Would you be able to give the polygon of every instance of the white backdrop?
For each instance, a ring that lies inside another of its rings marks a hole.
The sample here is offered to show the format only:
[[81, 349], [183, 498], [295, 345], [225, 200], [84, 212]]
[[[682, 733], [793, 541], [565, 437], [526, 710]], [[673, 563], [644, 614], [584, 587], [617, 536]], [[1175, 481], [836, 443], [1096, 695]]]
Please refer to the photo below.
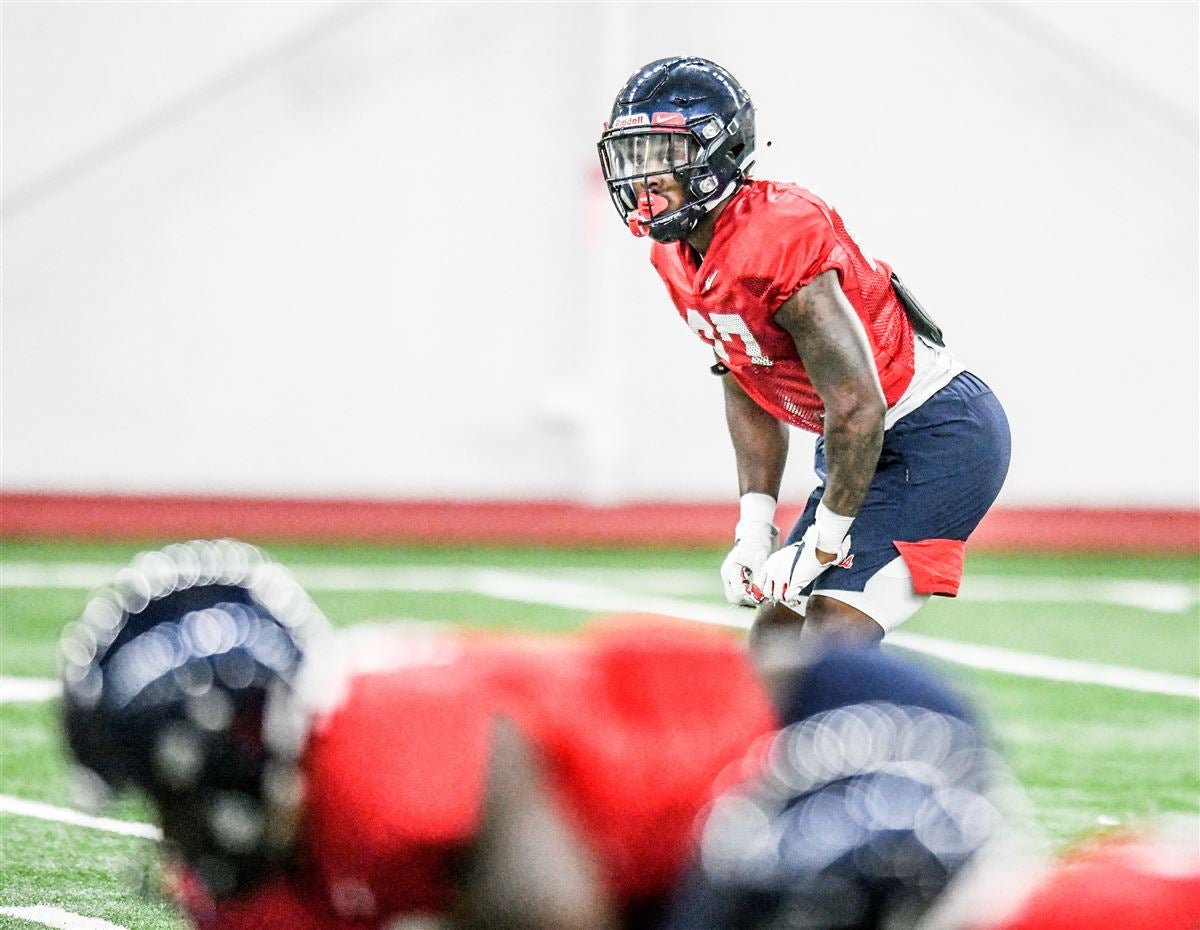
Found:
[[[582, 4], [4, 3], [3, 8], [3, 488], [17, 490], [557, 498], [593, 501], [730, 498], [737, 492], [716, 380], [707, 375], [708, 353], [677, 318], [646, 259], [647, 243], [630, 238], [607, 203], [593, 146], [616, 89], [645, 60], [698, 53], [726, 64], [759, 105], [759, 176], [800, 181], [836, 205], [865, 247], [894, 265], [943, 326], [958, 354], [996, 389], [1010, 412], [1016, 448], [1005, 503], [1193, 506], [1197, 503], [1198, 191], [1197, 4]], [[797, 497], [811, 487], [807, 437], [797, 435], [786, 489]]]

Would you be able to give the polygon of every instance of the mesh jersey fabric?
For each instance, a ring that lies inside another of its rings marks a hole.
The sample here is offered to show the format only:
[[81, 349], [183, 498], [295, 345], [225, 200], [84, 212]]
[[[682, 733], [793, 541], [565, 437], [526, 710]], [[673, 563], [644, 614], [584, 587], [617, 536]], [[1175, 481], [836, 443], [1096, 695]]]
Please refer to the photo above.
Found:
[[845, 295], [864, 326], [888, 407], [901, 399], [914, 374], [913, 329], [891, 286], [891, 267], [865, 254], [846, 230], [839, 213], [810, 191], [793, 184], [760, 180], [749, 182], [733, 196], [717, 220], [712, 241], [699, 266], [687, 242], [654, 243], [651, 259], [681, 317], [718, 355], [748, 395], [779, 420], [821, 434], [823, 406], [801, 362], [791, 335], [772, 320], [775, 313], [795, 292], [826, 271], [836, 269]]

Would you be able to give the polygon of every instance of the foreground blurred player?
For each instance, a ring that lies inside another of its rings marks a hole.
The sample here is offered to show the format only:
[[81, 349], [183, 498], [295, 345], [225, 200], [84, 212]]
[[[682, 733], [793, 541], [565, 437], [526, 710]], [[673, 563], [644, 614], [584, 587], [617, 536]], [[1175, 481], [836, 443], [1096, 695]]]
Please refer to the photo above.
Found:
[[1026, 893], [1009, 900], [1004, 916], [993, 921], [976, 921], [971, 930], [1131, 930], [1195, 930], [1200, 927], [1200, 823], [1194, 818], [1165, 819], [1138, 832], [1121, 833], [1096, 840], [1069, 854], [1064, 862], [1040, 877]]
[[[932, 595], [956, 595], [961, 576], [965, 542], [1000, 491], [1009, 464], [1010, 438], [1004, 412], [988, 387], [955, 360], [937, 328], [887, 264], [872, 258], [850, 237], [836, 211], [803, 187], [749, 178], [755, 143], [755, 110], [746, 92], [725, 69], [699, 57], [654, 60], [634, 74], [618, 93], [598, 149], [613, 203], [634, 234], [654, 239], [650, 257], [685, 323], [715, 352], [742, 495], [734, 546], [720, 569], [729, 602], [750, 606], [765, 600], [759, 621], [796, 622], [798, 611], [809, 626], [874, 641], [912, 615]], [[821, 483], [779, 552], [774, 517], [788, 446], [788, 425], [818, 433], [815, 468]]]
[[401, 916], [433, 917], [451, 926], [549, 928], [766, 927], [777, 913], [814, 913], [812, 926], [881, 928], [893, 915], [919, 915], [998, 834], [995, 760], [963, 702], [928, 673], [874, 650], [826, 651], [801, 670], [774, 669], [769, 693], [736, 641], [723, 634], [634, 618], [572, 638], [507, 638], [424, 627], [359, 628], [330, 638], [320, 611], [282, 568], [240, 543], [198, 541], [139, 556], [65, 631], [61, 645], [65, 736], [76, 760], [110, 786], [142, 789], [157, 810], [186, 909], [197, 927], [235, 930], [360, 930], [389, 927]]

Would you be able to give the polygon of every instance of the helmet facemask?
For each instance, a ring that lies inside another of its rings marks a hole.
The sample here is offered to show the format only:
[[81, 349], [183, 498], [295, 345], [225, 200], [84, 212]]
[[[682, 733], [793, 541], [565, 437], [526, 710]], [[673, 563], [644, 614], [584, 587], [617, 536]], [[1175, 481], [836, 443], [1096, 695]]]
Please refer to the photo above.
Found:
[[[635, 126], [606, 129], [598, 145], [603, 172], [613, 204], [635, 236], [647, 235], [659, 242], [679, 241], [691, 234], [703, 217], [737, 189], [745, 177], [747, 155], [738, 127], [753, 126], [753, 108], [747, 103], [745, 110], [724, 126], [716, 116], [707, 116], [684, 124], [682, 114], [654, 114], [654, 119], [676, 116], [679, 128], [651, 128], [641, 121]], [[685, 189], [685, 204], [674, 210], [668, 210], [666, 201], [648, 186], [652, 178], [670, 175]]]
[[[614, 205], [626, 220], [632, 233], [640, 237], [647, 234], [656, 219], [659, 230], [670, 217], [667, 201], [651, 188], [651, 179], [669, 175], [687, 190], [687, 175], [694, 172], [700, 149], [694, 137], [686, 131], [644, 131], [605, 135], [598, 146], [606, 182]], [[673, 212], [687, 210], [685, 206]]]

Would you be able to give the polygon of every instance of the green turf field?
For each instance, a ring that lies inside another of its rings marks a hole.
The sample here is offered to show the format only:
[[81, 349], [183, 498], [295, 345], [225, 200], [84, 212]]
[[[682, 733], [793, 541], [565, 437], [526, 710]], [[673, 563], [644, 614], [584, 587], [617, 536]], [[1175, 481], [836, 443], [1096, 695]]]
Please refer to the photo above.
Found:
[[[719, 615], [723, 609], [716, 571], [723, 553], [709, 550], [549, 550], [267, 546], [270, 552], [293, 569], [335, 624], [414, 617], [497, 628], [569, 630], [583, 624], [595, 610], [641, 599]], [[995, 671], [938, 660], [981, 704], [1005, 755], [1029, 794], [1037, 823], [1058, 848], [1101, 829], [1170, 812], [1200, 813], [1200, 703], [1195, 698]], [[961, 599], [936, 599], [902, 629], [907, 634], [1016, 652], [1017, 671], [1036, 670], [1032, 655], [1162, 674], [1175, 684], [1200, 677], [1196, 559], [978, 555], [970, 558]], [[0, 908], [51, 905], [134, 930], [183, 926], [155, 893], [153, 845], [150, 841], [21, 814], [0, 814]], [[54, 675], [54, 644], [59, 631], [83, 606], [88, 585], [107, 577], [142, 546], [5, 542], [0, 548], [0, 674], [10, 679], [45, 679]], [[0, 796], [72, 807], [72, 796], [57, 737], [54, 700], [0, 702]], [[123, 820], [146, 820], [148, 814], [133, 800], [124, 800], [96, 814]], [[29, 928], [37, 924], [0, 915], [0, 928]], [[349, 570], [351, 581], [331, 575], [329, 569]]]

